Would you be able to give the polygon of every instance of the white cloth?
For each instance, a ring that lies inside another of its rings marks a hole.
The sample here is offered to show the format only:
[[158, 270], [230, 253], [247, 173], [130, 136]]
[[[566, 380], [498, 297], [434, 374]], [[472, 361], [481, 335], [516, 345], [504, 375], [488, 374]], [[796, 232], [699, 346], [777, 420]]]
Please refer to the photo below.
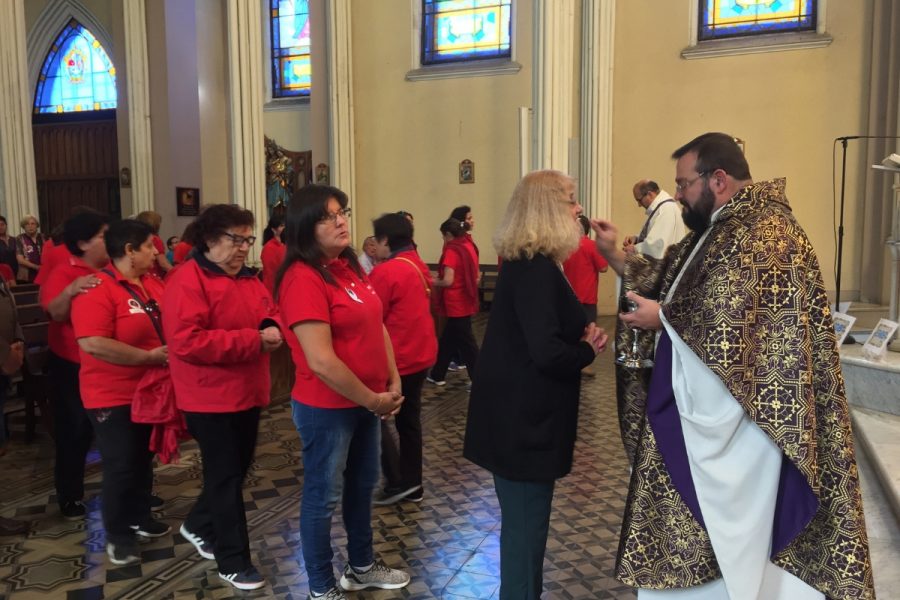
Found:
[[358, 260], [363, 270], [367, 275], [371, 273], [375, 265], [372, 259], [364, 252], [363, 252], [358, 255]]
[[772, 539], [772, 528], [782, 457], [780, 449], [749, 417], [718, 376], [691, 351], [666, 320], [660, 311], [661, 320], [672, 342], [672, 384], [679, 412], [692, 478], [708, 533], [723, 577], [701, 586], [667, 590], [639, 589], [639, 600], [669, 600], [675, 598], [688, 598], [695, 600], [824, 600], [824, 595], [769, 561]]
[[[667, 247], [682, 240], [687, 232], [682, 218], [681, 205], [676, 201], [662, 203], [667, 200], [672, 200], [672, 196], [661, 189], [656, 197], [646, 210], [648, 216], [652, 214], [649, 225], [646, 237], [643, 241], [635, 244], [635, 251], [658, 259], [662, 258]], [[654, 215], [653, 212], [659, 205], [659, 209]]]

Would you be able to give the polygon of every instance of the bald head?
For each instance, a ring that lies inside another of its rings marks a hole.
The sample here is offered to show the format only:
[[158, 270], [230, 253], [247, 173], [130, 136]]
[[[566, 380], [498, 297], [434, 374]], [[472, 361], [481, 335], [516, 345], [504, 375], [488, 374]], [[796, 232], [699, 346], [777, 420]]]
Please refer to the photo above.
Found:
[[643, 208], [648, 208], [659, 193], [660, 189], [657, 183], [651, 180], [643, 179], [634, 184], [633, 189], [633, 195], [636, 202]]

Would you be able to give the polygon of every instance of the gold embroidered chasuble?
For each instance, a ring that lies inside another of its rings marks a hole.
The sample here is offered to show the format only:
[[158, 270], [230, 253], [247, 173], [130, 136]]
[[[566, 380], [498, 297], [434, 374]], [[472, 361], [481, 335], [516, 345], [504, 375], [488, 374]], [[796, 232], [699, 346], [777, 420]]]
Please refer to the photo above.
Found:
[[[790, 211], [784, 192], [784, 178], [743, 187], [720, 211], [707, 238], [686, 270], [671, 301], [661, 307], [668, 321], [693, 352], [722, 380], [753, 421], [768, 435], [801, 473], [818, 499], [818, 509], [809, 525], [772, 561], [830, 598], [865, 599], [875, 598], [850, 420], [829, 305], [817, 259], [808, 238]], [[633, 468], [616, 565], [616, 578], [631, 586], [657, 589], [696, 586], [721, 577], [709, 538], [674, 487], [645, 414], [646, 379], [636, 375], [619, 386], [624, 431], [633, 432], [625, 441], [633, 445]], [[661, 302], [700, 236], [692, 232], [659, 261], [640, 254], [627, 257], [623, 287]], [[616, 351], [631, 344], [630, 332], [621, 329]]]

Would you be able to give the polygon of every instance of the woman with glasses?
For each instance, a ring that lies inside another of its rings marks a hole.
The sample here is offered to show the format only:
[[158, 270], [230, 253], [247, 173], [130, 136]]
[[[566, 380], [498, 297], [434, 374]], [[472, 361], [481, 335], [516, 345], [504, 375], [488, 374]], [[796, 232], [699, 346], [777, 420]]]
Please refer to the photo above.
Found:
[[[292, 391], [293, 419], [301, 437], [304, 472], [300, 520], [301, 545], [309, 581], [311, 598], [344, 599], [343, 590], [360, 590], [366, 588], [397, 589], [409, 584], [408, 574], [390, 568], [374, 557], [371, 518], [372, 496], [379, 477], [380, 420], [396, 414], [402, 404], [401, 383], [388, 334], [382, 322], [382, 304], [364, 274], [350, 245], [348, 197], [340, 189], [322, 185], [307, 185], [295, 194], [287, 211], [286, 257], [276, 278], [275, 289], [284, 324], [294, 332], [287, 337], [296, 367], [296, 382]], [[331, 531], [332, 514], [340, 501], [348, 540], [348, 561], [338, 587], [334, 573]]]
[[140, 561], [136, 539], [161, 537], [170, 531], [169, 526], [151, 517], [152, 453], [149, 448], [152, 425], [131, 422], [131, 402], [139, 383], [149, 367], [166, 363], [168, 352], [161, 335], [159, 303], [165, 287], [160, 279], [150, 274], [157, 256], [150, 226], [135, 220], [114, 222], [105, 233], [105, 246], [112, 263], [97, 274], [101, 283], [72, 301], [72, 323], [81, 358], [80, 383], [81, 397], [95, 433], [102, 460], [102, 515], [107, 541], [107, 554], [114, 565], [125, 565]]
[[500, 600], [539, 600], [542, 590], [542, 570], [555, 480], [571, 471], [579, 408], [580, 373], [606, 345], [607, 335], [593, 323], [588, 323], [577, 297], [563, 274], [561, 263], [578, 248], [581, 235], [576, 219], [582, 210], [575, 198], [575, 181], [558, 171], [536, 171], [525, 176], [516, 187], [493, 241], [498, 254], [503, 259], [483, 346], [483, 360], [471, 394], [463, 456], [492, 473], [501, 510], [500, 569]]
[[188, 240], [194, 246], [186, 261], [169, 275], [164, 299], [163, 325], [170, 353], [169, 361], [179, 409], [184, 412], [189, 431], [199, 444], [203, 466], [203, 490], [179, 532], [194, 545], [201, 557], [217, 560], [219, 577], [241, 590], [259, 589], [266, 583], [251, 561], [242, 492], [243, 481], [253, 459], [261, 410], [270, 400], [269, 354], [283, 344], [272, 296], [244, 262], [256, 238], [252, 235], [254, 218], [251, 212], [234, 205], [210, 205], [195, 221]]

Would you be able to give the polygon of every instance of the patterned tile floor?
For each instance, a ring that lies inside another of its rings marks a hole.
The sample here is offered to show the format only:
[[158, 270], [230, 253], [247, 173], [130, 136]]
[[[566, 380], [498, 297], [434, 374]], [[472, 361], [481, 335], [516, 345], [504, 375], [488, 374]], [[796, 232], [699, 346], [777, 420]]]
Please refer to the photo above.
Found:
[[[32, 521], [29, 536], [0, 538], [0, 600], [56, 599], [89, 600], [104, 598], [177, 600], [233, 597], [306, 599], [307, 585], [299, 545], [298, 522], [301, 468], [298, 436], [291, 421], [289, 404], [273, 404], [263, 415], [255, 461], [244, 487], [252, 554], [269, 584], [258, 592], [238, 592], [217, 578], [214, 563], [202, 560], [178, 533], [142, 545], [141, 564], [117, 568], [106, 561], [98, 498], [100, 475], [97, 455], [92, 455], [87, 477], [88, 520], [74, 523], [60, 519], [53, 494], [51, 441], [45, 436], [26, 446], [17, 435], [2, 463], [4, 485], [0, 491], [0, 515]], [[450, 374], [446, 388], [426, 387], [422, 410], [425, 439], [425, 501], [374, 509], [376, 551], [390, 566], [407, 569], [413, 580], [404, 590], [355, 593], [352, 598], [380, 600], [391, 598], [489, 599], [498, 597], [499, 511], [489, 474], [462, 459], [461, 450], [467, 401], [465, 373]], [[634, 599], [634, 591], [611, 578], [628, 475], [616, 423], [611, 356], [608, 352], [597, 363], [597, 377], [585, 380], [574, 471], [557, 485], [545, 566], [545, 599]], [[176, 531], [200, 489], [200, 463], [195, 445], [185, 444], [180, 464], [157, 467], [155, 489], [167, 502], [160, 516]], [[334, 527], [335, 567], [343, 567], [345, 539], [338, 515]], [[484, 318], [477, 320], [478, 331], [484, 327]]]

